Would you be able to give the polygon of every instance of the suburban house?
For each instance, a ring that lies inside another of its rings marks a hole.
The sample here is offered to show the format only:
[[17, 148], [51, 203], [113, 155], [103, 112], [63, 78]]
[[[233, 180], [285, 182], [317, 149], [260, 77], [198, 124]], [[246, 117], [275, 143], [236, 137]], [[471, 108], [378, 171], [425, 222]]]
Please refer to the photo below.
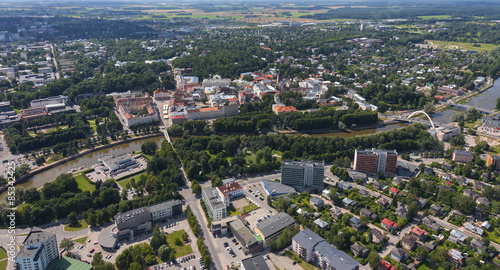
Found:
[[310, 199], [310, 203], [313, 208], [317, 209], [324, 206], [324, 202], [321, 198], [317, 197], [313, 197]]
[[386, 218], [385, 217], [382, 221], [382, 227], [391, 232], [393, 232], [397, 229], [398, 225], [398, 224]]
[[381, 270], [394, 270], [397, 269], [388, 262], [384, 260], [382, 260], [379, 262], [378, 269]]
[[406, 218], [407, 211], [406, 207], [402, 204], [401, 204], [396, 208], [395, 212], [398, 216], [400, 218]]
[[362, 245], [358, 243], [356, 243], [350, 247], [352, 252], [355, 256], [363, 258], [367, 256], [370, 250]]
[[422, 223], [426, 226], [433, 231], [437, 231], [435, 232], [439, 233], [441, 226], [434, 220], [428, 217], [424, 217], [422, 220]]
[[333, 218], [338, 219], [342, 217], [342, 213], [341, 209], [335, 206], [332, 206], [332, 209], [331, 207], [330, 212]]
[[357, 205], [356, 201], [353, 200], [346, 197], [346, 198], [343, 199], [342, 202], [344, 206], [344, 207], [348, 208], [349, 207], [355, 207]]
[[383, 186], [383, 184], [378, 181], [374, 181], [372, 184], [373, 187], [377, 190], [381, 190]]
[[387, 209], [388, 208], [389, 208], [391, 204], [390, 201], [383, 197], [380, 197], [376, 202], [382, 206]]
[[375, 220], [379, 217], [371, 211], [365, 208], [362, 208], [360, 211], [360, 216], [365, 216], [372, 220]]
[[354, 216], [349, 220], [349, 221], [351, 225], [355, 230], [360, 231], [362, 226], [361, 225], [360, 219]]
[[481, 228], [472, 223], [465, 223], [464, 225], [465, 229], [466, 229], [471, 232], [476, 234], [482, 236], [484, 232]]
[[326, 228], [328, 227], [328, 223], [318, 218], [319, 219], [317, 219], [313, 222], [320, 227], [322, 229]]
[[415, 248], [416, 243], [417, 239], [412, 236], [413, 235], [407, 234], [401, 241], [402, 247], [410, 251], [414, 248]]
[[384, 234], [380, 230], [372, 228], [371, 231], [371, 241], [374, 243], [379, 243], [383, 241], [384, 241]]
[[405, 262], [407, 259], [409, 255], [409, 254], [406, 250], [395, 247], [395, 248], [392, 249], [390, 255], [391, 253], [391, 258], [397, 261], [398, 262]]
[[448, 260], [452, 263], [457, 267], [459, 266], [463, 266], [465, 263], [465, 259], [461, 251], [460, 251], [456, 249], [450, 249], [448, 253]]
[[432, 204], [430, 208], [430, 211], [438, 216], [440, 216], [444, 214], [444, 208], [440, 206], [435, 205], [437, 204]]
[[418, 239], [423, 242], [425, 241], [428, 235], [428, 232], [422, 229], [417, 226], [416, 226], [411, 230], [411, 234], [415, 236]]
[[481, 253], [479, 252], [487, 251], [487, 247], [484, 243], [484, 242], [476, 238], [473, 238], [470, 243], [471, 246], [475, 251]]
[[450, 232], [450, 235], [448, 239], [448, 240], [454, 243], [461, 244], [465, 243], [466, 239], [466, 237], [460, 232], [454, 229]]
[[389, 194], [393, 196], [397, 196], [401, 194], [401, 191], [398, 189], [394, 187], [391, 187], [389, 190]]

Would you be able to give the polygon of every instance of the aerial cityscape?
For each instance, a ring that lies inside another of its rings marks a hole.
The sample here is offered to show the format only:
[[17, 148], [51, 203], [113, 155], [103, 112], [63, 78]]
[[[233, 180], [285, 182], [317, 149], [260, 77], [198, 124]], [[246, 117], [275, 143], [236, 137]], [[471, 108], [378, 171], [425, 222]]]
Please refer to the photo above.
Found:
[[355, 1], [207, 1], [53, 1], [0, 1], [0, 260], [0, 269], [31, 270], [358, 270], [500, 270], [500, 1], [397, 1], [377, 0]]

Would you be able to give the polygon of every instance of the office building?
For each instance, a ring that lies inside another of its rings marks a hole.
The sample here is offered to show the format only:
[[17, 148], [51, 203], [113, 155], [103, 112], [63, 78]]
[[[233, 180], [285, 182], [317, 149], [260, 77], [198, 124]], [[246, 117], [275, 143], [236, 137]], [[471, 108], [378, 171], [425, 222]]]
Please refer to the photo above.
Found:
[[245, 252], [255, 253], [260, 252], [263, 248], [263, 241], [259, 241], [249, 228], [247, 227], [248, 223], [242, 216], [237, 216], [235, 220], [229, 223], [229, 227], [232, 233], [239, 242]]
[[295, 188], [316, 187], [323, 187], [324, 171], [324, 162], [320, 161], [302, 160], [301, 162], [291, 161], [283, 161], [281, 169], [281, 183], [287, 185], [291, 186]]
[[453, 153], [452, 160], [457, 162], [461, 162], [465, 163], [470, 162], [473, 160], [473, 155], [471, 152], [458, 150], [454, 150]]
[[33, 228], [24, 241], [21, 249], [15, 258], [15, 268], [19, 270], [42, 270], [46, 269], [50, 262], [58, 258], [59, 254], [56, 236], [54, 233], [46, 232], [38, 228]]
[[259, 255], [252, 257], [242, 260], [241, 261], [241, 270], [270, 270], [270, 269], [263, 258], [263, 256], [262, 255]]
[[378, 174], [381, 172], [388, 174], [396, 174], [397, 160], [398, 155], [396, 150], [375, 149], [369, 150], [358, 150], [356, 149], [355, 153], [354, 166], [354, 170], [363, 172], [369, 174]]
[[139, 166], [139, 163], [133, 158], [128, 154], [124, 154], [119, 156], [107, 155], [100, 156], [98, 159], [109, 171], [110, 176], [116, 175], [119, 173], [135, 168]]
[[2, 101], [4, 102], [0, 102], [0, 112], [5, 112], [12, 111], [12, 108], [10, 104], [10, 101]]
[[359, 262], [358, 262], [346, 253], [337, 249], [333, 246], [329, 244], [322, 238], [309, 229], [305, 229], [294, 236], [292, 240], [292, 247], [294, 252], [305, 261], [312, 263], [323, 269], [350, 270], [359, 270]]
[[274, 240], [282, 233], [284, 229], [290, 227], [295, 226], [296, 222], [292, 217], [287, 214], [283, 212], [280, 212], [258, 223], [255, 229], [255, 232], [260, 235], [264, 242], [264, 245], [269, 245], [270, 241]]
[[57, 104], [62, 104], [67, 105], [67, 104], [69, 100], [67, 96], [59, 95], [58, 96], [54, 96], [46, 98], [33, 100], [30, 102], [30, 106], [32, 109], [35, 108], [45, 108], [46, 105]]
[[286, 196], [296, 194], [296, 190], [294, 188], [287, 185], [282, 184], [278, 182], [263, 179], [262, 182], [263, 187], [264, 187], [266, 192], [269, 196], [274, 197]]
[[230, 199], [243, 195], [242, 189], [243, 190], [239, 184], [235, 182], [231, 182], [218, 187], [217, 188], [218, 194], [221, 199], [222, 200], [223, 200], [227, 208], [230, 204]]
[[210, 188], [210, 187], [202, 190], [202, 196], [203, 202], [204, 202], [208, 213], [212, 220], [220, 220], [227, 217], [226, 204], [224, 200], [224, 199], [219, 196], [219, 192], [217, 188]]
[[131, 210], [123, 213], [119, 213], [114, 216], [115, 224], [107, 227], [102, 230], [98, 237], [99, 245], [105, 250], [114, 250], [118, 240], [123, 238], [134, 237], [139, 234], [151, 231], [153, 227], [153, 222], [160, 221], [170, 217], [178, 215], [182, 213], [182, 201], [178, 200], [170, 200], [147, 207], [143, 207]]

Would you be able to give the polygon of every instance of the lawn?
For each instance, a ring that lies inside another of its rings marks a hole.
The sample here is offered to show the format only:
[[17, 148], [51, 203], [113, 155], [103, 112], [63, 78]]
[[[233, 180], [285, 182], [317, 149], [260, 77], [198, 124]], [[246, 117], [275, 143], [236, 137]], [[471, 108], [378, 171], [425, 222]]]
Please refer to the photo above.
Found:
[[438, 20], [445, 19], [449, 19], [452, 17], [449, 15], [430, 15], [426, 16], [417, 16], [417, 17], [422, 19], [425, 20]]
[[441, 49], [454, 49], [452, 48], [459, 49], [465, 49], [471, 51], [477, 51], [482, 53], [483, 52], [492, 50], [496, 48], [497, 46], [492, 44], [482, 43], [475, 43], [479, 45], [479, 47], [473, 47], [474, 43], [454, 42], [446, 41], [442, 41], [430, 40], [428, 41], [437, 46]]
[[[184, 244], [182, 239], [182, 235], [186, 233], [184, 229], [183, 230], [177, 231], [173, 233], [167, 234], [167, 242], [169, 246], [173, 249], [175, 253], [175, 257], [178, 258], [192, 253], [193, 252], [190, 244]], [[182, 245], [177, 245], [175, 244], [175, 240], [176, 238], [180, 238], [182, 242]]]
[[67, 231], [76, 231], [84, 229], [88, 227], [88, 226], [85, 220], [83, 219], [84, 220], [80, 220], [78, 224], [74, 227], [72, 227], [68, 224], [64, 226], [64, 230]]
[[4, 270], [7, 269], [7, 264], [8, 260], [2, 260], [4, 261], [0, 261], [0, 270]]
[[96, 130], [97, 127], [95, 123], [95, 120], [90, 120], [88, 121], [91, 128], [92, 128], [95, 134]]
[[248, 163], [256, 163], [256, 154], [250, 151], [247, 151], [247, 155], [246, 153], [245, 159], [247, 162]]
[[259, 209], [260, 208], [256, 205], [252, 203], [248, 205], [243, 207], [244, 213], [248, 213], [255, 210]]
[[228, 207], [228, 210], [230, 214], [230, 216], [237, 216], [245, 214], [238, 209], [235, 209], [233, 205], [230, 205], [230, 207]]
[[4, 248], [2, 247], [0, 247], [0, 260], [7, 258], [7, 256]]
[[426, 262], [425, 263], [420, 265], [417, 269], [418, 270], [426, 270], [430, 269], [437, 270], [444, 270], [444, 268], [438, 266], [428, 261]]
[[286, 252], [286, 255], [292, 259], [292, 260], [296, 261], [298, 265], [300, 265], [303, 269], [308, 270], [312, 270], [319, 269], [314, 266], [310, 264], [305, 262], [301, 259], [295, 254], [291, 251], [290, 250]]
[[81, 238], [75, 239], [73, 241], [84, 244], [86, 242], [87, 238], [86, 236]]
[[143, 170], [139, 172], [140, 173], [128, 177], [117, 181], [117, 182], [122, 188], [126, 189], [127, 182], [128, 183], [130, 183], [133, 177], [137, 182], [142, 174], [148, 174]]
[[83, 191], [82, 192], [86, 191], [90, 191], [91, 192], [95, 190], [95, 185], [89, 182], [91, 180], [87, 180], [85, 175], [82, 174], [84, 173], [81, 173], [74, 176], [77, 183], [78, 183], [78, 188]]

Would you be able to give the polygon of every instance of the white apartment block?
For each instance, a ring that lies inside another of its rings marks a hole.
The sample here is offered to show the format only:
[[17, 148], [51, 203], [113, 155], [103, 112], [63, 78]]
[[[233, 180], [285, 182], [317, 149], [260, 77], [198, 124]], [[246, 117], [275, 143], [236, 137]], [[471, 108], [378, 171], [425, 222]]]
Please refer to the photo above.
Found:
[[20, 251], [15, 259], [16, 269], [23, 270], [45, 270], [50, 263], [50, 262], [59, 257], [56, 235], [49, 232], [45, 232], [38, 228], [33, 228], [26, 238]]

